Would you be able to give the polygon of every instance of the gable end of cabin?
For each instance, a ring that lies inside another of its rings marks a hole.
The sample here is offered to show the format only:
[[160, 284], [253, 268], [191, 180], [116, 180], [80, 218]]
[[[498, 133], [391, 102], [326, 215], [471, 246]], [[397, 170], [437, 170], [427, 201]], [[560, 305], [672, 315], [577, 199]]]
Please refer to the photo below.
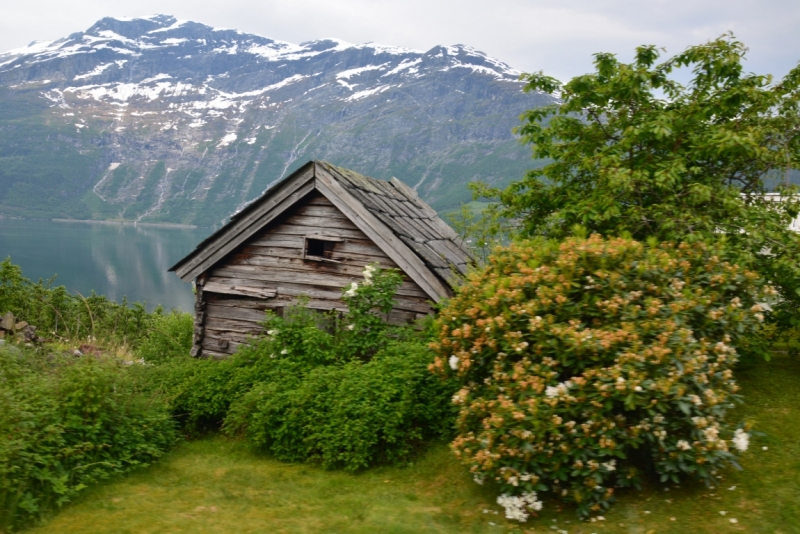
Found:
[[[301, 296], [307, 297], [310, 310], [346, 312], [346, 307], [341, 298], [343, 288], [363, 280], [363, 271], [367, 265], [376, 263], [385, 268], [400, 268], [397, 264], [326, 197], [316, 190], [309, 193], [202, 274], [196, 280], [195, 326], [192, 356], [226, 358], [250, 338], [262, 333], [265, 311], [282, 315], [285, 308], [295, 304]], [[419, 285], [403, 273], [403, 282], [395, 297], [395, 305], [388, 320], [396, 324], [410, 322], [433, 312], [431, 299]]]

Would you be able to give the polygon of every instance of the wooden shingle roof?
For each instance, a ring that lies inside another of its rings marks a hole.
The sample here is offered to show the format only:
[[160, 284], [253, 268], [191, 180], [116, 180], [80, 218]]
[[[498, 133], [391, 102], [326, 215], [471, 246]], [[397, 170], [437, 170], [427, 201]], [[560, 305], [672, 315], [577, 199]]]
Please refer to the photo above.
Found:
[[318, 161], [326, 170], [371, 212], [383, 222], [434, 271], [444, 280], [448, 280], [454, 273], [466, 274], [468, 266], [475, 261], [461, 239], [450, 226], [441, 219], [434, 210], [418, 197], [415, 191], [396, 178], [387, 182], [368, 177], [355, 172], [323, 161]]
[[459, 275], [466, 274], [468, 267], [474, 260], [461, 239], [411, 188], [396, 178], [386, 181], [374, 179], [324, 161], [311, 161], [267, 190], [264, 194], [231, 218], [227, 224], [197, 246], [195, 250], [171, 268], [184, 280], [190, 280], [207, 270], [314, 189], [324, 195], [364, 232], [436, 301], [443, 297], [450, 295]]

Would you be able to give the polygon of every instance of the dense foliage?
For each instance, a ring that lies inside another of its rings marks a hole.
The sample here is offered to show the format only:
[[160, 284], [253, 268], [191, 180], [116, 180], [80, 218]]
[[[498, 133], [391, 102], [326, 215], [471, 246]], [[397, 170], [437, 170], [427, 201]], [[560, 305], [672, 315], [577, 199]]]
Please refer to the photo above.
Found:
[[369, 267], [364, 272], [364, 281], [344, 289], [343, 298], [350, 310], [342, 316], [319, 313], [300, 306], [288, 309], [283, 317], [271, 314], [266, 321], [267, 335], [241, 348], [232, 358], [222, 361], [173, 360], [161, 367], [174, 412], [189, 433], [222, 427], [228, 434], [243, 436], [260, 449], [282, 460], [319, 462], [326, 467], [342, 467], [353, 470], [381, 463], [404, 463], [427, 441], [450, 433], [454, 414], [449, 402], [456, 384], [443, 382], [426, 371], [434, 356], [426, 344], [425, 334], [406, 327], [392, 326], [385, 321], [401, 278], [398, 272]]
[[[431, 352], [421, 343], [395, 342], [382, 349], [367, 363], [356, 360], [338, 365], [317, 365], [299, 364], [288, 356], [276, 361], [261, 380], [233, 404], [225, 422], [227, 432], [245, 435], [255, 445], [279, 459], [287, 461], [315, 461], [327, 468], [342, 467], [351, 471], [379, 464], [401, 464], [407, 461], [429, 441], [450, 434], [454, 412], [447, 406], [454, 390], [426, 371], [432, 360]], [[267, 347], [251, 352], [253, 356], [265, 358]]]
[[184, 359], [189, 355], [193, 341], [193, 331], [194, 321], [192, 315], [175, 310], [166, 314], [157, 313], [151, 314], [148, 318], [148, 328], [137, 344], [136, 354], [144, 361], [157, 364], [177, 359]]
[[[106, 345], [113, 344], [136, 348], [148, 336], [152, 337], [152, 328], [160, 328], [162, 311], [160, 307], [149, 314], [142, 303], [115, 302], [104, 296], [93, 294], [86, 296], [70, 292], [63, 286], [53, 286], [50, 280], [35, 283], [24, 277], [20, 267], [12, 263], [9, 257], [0, 263], [0, 314], [11, 312], [18, 318], [37, 327], [37, 335], [45, 339], [64, 342], [80, 342], [101, 339]], [[183, 314], [185, 321], [191, 321], [191, 316]]]
[[542, 506], [537, 491], [576, 504], [582, 517], [610, 506], [615, 489], [638, 484], [643, 470], [654, 469], [665, 482], [688, 474], [711, 483], [713, 471], [735, 460], [734, 450], [747, 448], [748, 433], [725, 419], [737, 396], [731, 368], [737, 361], [737, 343], [764, 318], [758, 302], [771, 288], [761, 289], [757, 274], [730, 262], [724, 246], [644, 243], [622, 238], [604, 239], [595, 234], [587, 238], [569, 238], [562, 242], [538, 240], [517, 243], [495, 253], [484, 270], [474, 273], [442, 312], [437, 322], [440, 340], [433, 345], [438, 355], [432, 369], [441, 376], [457, 378], [463, 387], [452, 399], [460, 408], [453, 450], [481, 482], [485, 476], [500, 483], [503, 493], [498, 502], [506, 508], [508, 518], [523, 520]]
[[104, 357], [81, 357], [28, 349], [21, 351], [7, 342], [0, 346], [0, 490], [0, 531], [6, 531], [40, 519], [72, 499], [80, 490], [97, 481], [152, 462], [175, 443], [176, 433], [165, 399], [151, 387], [147, 368], [139, 365], [125, 365], [119, 361]]
[[[653, 46], [638, 47], [632, 64], [621, 63], [611, 54], [595, 54], [595, 72], [574, 78], [565, 84], [542, 74], [526, 75], [527, 89], [560, 96], [560, 104], [526, 111], [519, 132], [525, 142], [532, 144], [534, 159], [550, 161], [503, 191], [482, 188], [481, 193], [501, 199], [503, 215], [519, 223], [523, 236], [569, 237], [575, 224], [606, 236], [629, 234], [640, 241], [650, 237], [676, 242], [711, 241], [723, 237], [739, 261], [754, 262], [759, 274], [775, 283], [783, 298], [783, 309], [793, 315], [800, 304], [800, 237], [788, 227], [800, 209], [800, 200], [783, 182], [800, 167], [800, 66], [781, 80], [744, 72], [745, 47], [731, 37], [724, 37], [689, 49], [659, 64], [659, 50]], [[691, 70], [689, 84], [681, 85], [676, 78]], [[771, 188], [783, 195], [780, 199], [763, 195]]]

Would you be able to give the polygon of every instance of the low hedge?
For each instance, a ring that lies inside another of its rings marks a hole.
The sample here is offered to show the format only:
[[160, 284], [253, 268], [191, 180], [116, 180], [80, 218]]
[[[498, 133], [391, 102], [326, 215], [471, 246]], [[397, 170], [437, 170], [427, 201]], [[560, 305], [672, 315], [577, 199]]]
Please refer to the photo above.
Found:
[[7, 531], [38, 521], [74, 498], [81, 490], [98, 481], [149, 464], [172, 446], [177, 436], [166, 402], [151, 386], [149, 369], [140, 365], [125, 365], [119, 361], [103, 357], [81, 357], [18, 349], [3, 343], [0, 347], [0, 491], [0, 531]]

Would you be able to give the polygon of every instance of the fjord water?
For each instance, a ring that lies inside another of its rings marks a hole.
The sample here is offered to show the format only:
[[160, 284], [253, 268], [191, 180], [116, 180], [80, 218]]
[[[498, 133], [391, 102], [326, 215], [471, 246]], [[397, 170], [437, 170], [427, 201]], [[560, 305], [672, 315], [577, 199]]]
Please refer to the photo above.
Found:
[[176, 308], [186, 311], [193, 310], [193, 297], [190, 284], [182, 282], [175, 274], [166, 270], [187, 254], [203, 239], [211, 233], [211, 229], [202, 229], [123, 224], [7, 219], [0, 218], [0, 260], [10, 256], [13, 262], [22, 268], [24, 276], [34, 281], [56, 277], [53, 285], [63, 285], [72, 292], [76, 291], [85, 296], [94, 291], [118, 302], [126, 295], [128, 300], [145, 302], [150, 311], [159, 303], [167, 309]]

